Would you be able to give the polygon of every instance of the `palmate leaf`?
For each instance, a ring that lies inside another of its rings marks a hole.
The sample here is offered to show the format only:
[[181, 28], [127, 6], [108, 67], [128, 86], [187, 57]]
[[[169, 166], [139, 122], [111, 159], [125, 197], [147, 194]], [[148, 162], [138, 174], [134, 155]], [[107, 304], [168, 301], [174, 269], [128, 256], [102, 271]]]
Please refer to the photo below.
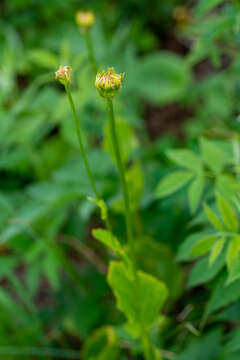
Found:
[[201, 239], [193, 246], [191, 250], [191, 254], [194, 258], [196, 256], [200, 256], [204, 255], [209, 252], [209, 251], [215, 242], [216, 242], [218, 234], [212, 234], [207, 236], [206, 236]]
[[205, 14], [211, 10], [215, 7], [224, 2], [224, 0], [200, 0], [195, 10], [196, 15], [201, 16]]
[[180, 246], [178, 250], [177, 257], [178, 260], [181, 261], [191, 261], [192, 259], [191, 251], [194, 246], [202, 239], [207, 237], [210, 235], [212, 235], [212, 232], [206, 231], [202, 231], [204, 232], [195, 233], [188, 236]]
[[217, 194], [217, 200], [219, 209], [221, 213], [222, 218], [227, 229], [232, 232], [235, 233], [237, 233], [238, 229], [238, 219], [233, 210], [227, 201], [219, 194]]
[[[116, 297], [118, 307], [126, 316], [131, 326], [133, 326], [136, 330], [135, 334], [139, 333], [142, 324], [148, 328], [158, 319], [159, 311], [164, 303], [168, 295], [168, 291], [164, 283], [158, 280], [154, 277], [148, 274], [138, 271], [140, 290], [139, 288], [139, 293], [133, 278], [130, 276], [123, 263], [119, 262], [111, 262], [110, 265], [108, 275], [108, 281]], [[139, 303], [139, 296], [141, 300]]]
[[195, 172], [201, 172], [203, 168], [202, 160], [193, 152], [189, 150], [185, 149], [180, 149], [176, 150], [170, 150], [167, 152], [167, 156], [175, 163], [183, 167], [194, 171]]
[[187, 343], [186, 349], [178, 355], [176, 356], [175, 360], [217, 360], [219, 354], [221, 350], [221, 329], [218, 328], [203, 336], [199, 337], [195, 337]]
[[188, 282], [188, 287], [192, 287], [207, 283], [216, 277], [216, 276], [223, 268], [225, 264], [225, 252], [222, 252], [211, 266], [209, 266], [209, 257], [207, 256], [197, 262], [194, 266], [191, 272]]
[[194, 173], [190, 171], [176, 171], [172, 173], [163, 178], [158, 185], [156, 189], [155, 194], [157, 198], [162, 198], [166, 196], [170, 195], [178, 190], [185, 185], [194, 177]]
[[225, 237], [223, 237], [216, 241], [211, 250], [209, 258], [209, 266], [212, 266], [221, 253], [225, 243]]
[[225, 164], [225, 159], [223, 151], [212, 142], [204, 138], [200, 138], [200, 146], [203, 159], [205, 163], [215, 174], [219, 174], [222, 171]]
[[205, 213], [207, 216], [212, 225], [219, 231], [224, 231], [224, 227], [221, 221], [220, 220], [211, 208], [206, 204], [204, 204], [204, 209]]
[[219, 280], [216, 285], [214, 289], [205, 311], [205, 318], [214, 312], [224, 307], [233, 303], [239, 299], [240, 297], [240, 280], [235, 281], [231, 283], [231, 284], [227, 286], [227, 274], [224, 274]]
[[227, 254], [227, 266], [229, 274], [228, 280], [228, 284], [229, 284], [236, 280], [240, 278], [240, 236], [237, 236], [237, 235], [232, 238], [228, 247]]
[[201, 173], [200, 173], [189, 186], [188, 195], [188, 199], [191, 212], [193, 213], [198, 209], [199, 205], [200, 204], [204, 189], [205, 181], [204, 175]]

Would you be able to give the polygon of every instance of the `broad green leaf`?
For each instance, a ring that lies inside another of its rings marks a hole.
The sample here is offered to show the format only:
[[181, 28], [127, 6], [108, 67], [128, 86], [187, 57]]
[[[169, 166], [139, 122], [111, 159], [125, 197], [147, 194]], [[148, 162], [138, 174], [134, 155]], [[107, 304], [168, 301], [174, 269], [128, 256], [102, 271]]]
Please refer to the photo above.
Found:
[[169, 52], [157, 52], [143, 57], [139, 63], [138, 70], [138, 79], [139, 85], [137, 90], [140, 96], [155, 104], [165, 104], [181, 98], [188, 86], [191, 76], [189, 69], [185, 61], [181, 57]]
[[204, 138], [201, 138], [200, 142], [201, 152], [205, 163], [214, 173], [219, 174], [223, 169], [224, 163], [225, 165], [224, 155], [223, 151], [212, 142]]
[[177, 257], [178, 261], [182, 261], [180, 262], [187, 261], [192, 261], [192, 258], [191, 251], [194, 245], [198, 243], [201, 239], [208, 237], [210, 235], [212, 235], [212, 232], [206, 231], [202, 231], [204, 232], [194, 233], [192, 234], [187, 237], [180, 246], [178, 250]]
[[225, 239], [224, 237], [220, 239], [216, 241], [216, 242], [213, 246], [210, 253], [209, 260], [209, 266], [212, 266], [221, 253], [222, 250], [225, 243]]
[[117, 238], [111, 233], [107, 230], [99, 228], [100, 229], [93, 229], [92, 233], [95, 238], [101, 242], [106, 246], [115, 251], [118, 252], [121, 250], [121, 246]]
[[189, 277], [188, 283], [188, 287], [192, 287], [207, 283], [216, 277], [216, 276], [223, 268], [225, 264], [225, 252], [222, 252], [210, 268], [209, 263], [209, 258], [210, 257], [206, 256], [198, 261], [194, 266]]
[[234, 201], [231, 199], [234, 199], [239, 191], [240, 187], [240, 183], [238, 179], [233, 176], [235, 175], [227, 174], [220, 174], [216, 179], [216, 191], [219, 193], [230, 202], [230, 206]]
[[180, 266], [176, 261], [175, 257], [169, 246], [160, 242], [156, 241], [148, 236], [138, 238], [135, 245], [135, 251], [137, 262], [142, 271], [152, 275], [167, 284], [169, 292], [168, 305], [174, 300], [179, 297], [183, 289], [184, 274]]
[[200, 204], [203, 193], [205, 181], [203, 174], [199, 174], [193, 181], [190, 185], [188, 191], [188, 199], [191, 212], [194, 213], [198, 208], [199, 204]]
[[236, 233], [238, 230], [238, 219], [233, 210], [227, 201], [219, 194], [217, 194], [217, 198], [218, 206], [222, 216], [224, 223], [229, 231]]
[[156, 189], [155, 194], [157, 198], [161, 198], [169, 195], [175, 192], [185, 185], [186, 184], [193, 178], [194, 175], [195, 174], [189, 171], [176, 171], [172, 173], [163, 178], [158, 185]]
[[239, 256], [240, 250], [240, 236], [236, 236], [238, 235], [234, 236], [233, 237], [230, 241], [229, 245], [228, 245], [226, 261], [227, 262], [227, 266], [229, 273], [231, 270], [231, 269], [234, 259]]
[[191, 255], [195, 257], [196, 256], [201, 256], [207, 253], [211, 248], [214, 243], [215, 243], [217, 235], [215, 234], [204, 237], [204, 238], [201, 239], [193, 246], [191, 251]]
[[185, 149], [181, 149], [177, 150], [170, 150], [167, 152], [167, 156], [176, 164], [188, 169], [192, 170], [196, 172], [201, 172], [203, 167], [202, 160], [193, 152], [189, 150]]
[[213, 9], [215, 7], [224, 2], [226, 0], [200, 0], [195, 10], [196, 15], [201, 16]]
[[111, 262], [109, 268], [108, 277], [108, 281], [116, 297], [118, 307], [126, 316], [131, 324], [135, 324], [139, 330], [142, 322], [146, 327], [150, 327], [158, 318], [160, 310], [167, 297], [168, 293], [167, 289], [163, 282], [159, 281], [154, 277], [138, 270], [139, 284], [139, 290], [132, 276], [130, 277], [122, 262]]
[[108, 326], [97, 330], [88, 338], [84, 344], [82, 354], [83, 360], [91, 360], [89, 359], [98, 360], [115, 360], [119, 359], [119, 353], [120, 349], [119, 342], [116, 335], [114, 327]]
[[127, 253], [118, 240], [112, 233], [107, 230], [99, 228], [100, 229], [93, 229], [92, 233], [95, 238], [106, 246], [112, 250], [123, 260], [124, 264], [126, 267], [127, 270], [128, 268], [129, 273], [132, 272], [132, 263]]
[[49, 69], [56, 69], [59, 65], [59, 60], [57, 56], [54, 53], [47, 50], [45, 49], [37, 48], [35, 49], [31, 49], [28, 54], [30, 60], [39, 66]]
[[227, 283], [230, 284], [240, 278], [240, 250], [233, 260], [229, 270], [230, 270], [229, 277]]
[[226, 306], [231, 304], [236, 301], [240, 298], [240, 280], [235, 281], [229, 285], [227, 286], [226, 284], [227, 276], [225, 273], [219, 280], [217, 284], [214, 289], [209, 302], [206, 309], [205, 313], [205, 317], [206, 317], [215, 311]]
[[221, 349], [221, 342], [222, 336], [220, 327], [216, 329], [212, 330], [206, 334], [197, 337], [195, 336], [192, 338], [188, 338], [188, 341], [186, 343], [186, 347], [175, 356], [173, 360], [217, 360]]
[[206, 204], [204, 204], [204, 209], [205, 213], [207, 216], [209, 220], [214, 227], [221, 232], [225, 230], [223, 225], [219, 218], [217, 216], [210, 207]]
[[[235, 327], [237, 328], [233, 330], [230, 335], [230, 338], [225, 346], [224, 351], [224, 353], [227, 352], [229, 357], [232, 352], [240, 351], [240, 340], [239, 342], [240, 336], [240, 331], [239, 327]], [[239, 308], [239, 305], [238, 306]]]

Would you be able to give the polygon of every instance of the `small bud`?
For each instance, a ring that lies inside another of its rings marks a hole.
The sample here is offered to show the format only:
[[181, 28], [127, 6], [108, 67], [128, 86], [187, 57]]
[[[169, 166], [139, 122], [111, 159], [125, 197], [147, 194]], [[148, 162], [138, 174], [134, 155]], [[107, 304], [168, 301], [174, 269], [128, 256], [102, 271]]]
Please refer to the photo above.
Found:
[[78, 11], [76, 15], [76, 22], [79, 27], [83, 32], [87, 32], [91, 27], [94, 23], [95, 21], [95, 17], [93, 12], [89, 11]]
[[63, 85], [66, 85], [70, 83], [71, 81], [71, 77], [70, 73], [72, 70], [73, 69], [69, 66], [64, 66], [60, 65], [59, 69], [55, 72], [55, 79], [59, 80]]
[[191, 11], [185, 7], [183, 6], [178, 6], [174, 9], [173, 14], [173, 16], [176, 21], [179, 25], [186, 25], [190, 23], [191, 21]]
[[119, 92], [122, 87], [122, 83], [124, 78], [124, 74], [119, 74], [115, 73], [114, 69], [109, 67], [107, 72], [103, 70], [96, 75], [95, 86], [99, 92], [99, 94], [103, 97], [107, 98], [111, 98], [115, 96]]

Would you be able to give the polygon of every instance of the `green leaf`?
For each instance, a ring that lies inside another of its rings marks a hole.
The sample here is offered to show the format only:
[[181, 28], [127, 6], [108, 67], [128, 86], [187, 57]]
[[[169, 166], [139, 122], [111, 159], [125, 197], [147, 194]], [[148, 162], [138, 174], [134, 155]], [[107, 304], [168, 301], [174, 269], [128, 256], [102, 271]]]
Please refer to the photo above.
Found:
[[201, 256], [207, 253], [211, 248], [214, 243], [215, 243], [217, 236], [218, 235], [214, 234], [205, 237], [201, 239], [192, 247], [191, 251], [191, 255], [195, 257], [196, 256]]
[[233, 267], [237, 266], [235, 265], [234, 264], [235, 260], [239, 257], [240, 251], [240, 236], [236, 236], [238, 235], [234, 236], [233, 237], [230, 241], [229, 246], [228, 244], [227, 255], [226, 259], [227, 267], [230, 274], [231, 272]]
[[165, 104], [176, 100], [181, 99], [189, 83], [191, 75], [188, 66], [181, 57], [169, 52], [158, 52], [142, 57], [138, 67], [138, 91], [140, 96], [155, 104]]
[[93, 229], [92, 233], [94, 237], [106, 246], [118, 253], [121, 251], [121, 246], [117, 238], [111, 233], [107, 230], [99, 228], [100, 229]]
[[197, 337], [189, 338], [186, 344], [186, 348], [177, 355], [174, 359], [177, 360], [215, 360], [219, 359], [219, 354], [221, 350], [221, 342], [222, 336], [220, 327], [216, 329], [212, 330], [205, 335]]
[[223, 225], [219, 218], [216, 215], [210, 207], [206, 204], [204, 204], [204, 209], [205, 213], [207, 216], [209, 220], [214, 227], [221, 232], [225, 230]]
[[212, 9], [217, 6], [223, 2], [225, 1], [223, 0], [200, 0], [195, 10], [196, 15], [201, 16], [208, 12]]
[[176, 164], [188, 169], [192, 170], [196, 172], [201, 172], [203, 167], [203, 165], [201, 159], [193, 152], [189, 150], [185, 149], [180, 149], [178, 150], [170, 150], [167, 152], [167, 156]]
[[227, 275], [225, 273], [219, 280], [212, 294], [209, 302], [206, 309], [205, 313], [205, 317], [206, 317], [215, 311], [221, 308], [231, 304], [240, 298], [240, 280], [238, 280], [232, 283], [228, 286], [226, 286]]
[[103, 244], [112, 250], [123, 260], [124, 264], [130, 273], [131, 271], [132, 273], [132, 263], [127, 253], [118, 240], [112, 233], [107, 230], [99, 228], [100, 229], [93, 229], [92, 233], [95, 238]]
[[218, 206], [222, 216], [224, 223], [229, 231], [236, 233], [238, 230], [238, 219], [233, 210], [227, 201], [219, 194], [217, 194], [217, 198]]
[[238, 251], [237, 255], [233, 260], [230, 268], [230, 272], [227, 283], [230, 284], [240, 278], [240, 251]]
[[59, 64], [59, 60], [57, 56], [54, 53], [47, 50], [45, 49], [38, 48], [34, 49], [31, 49], [28, 54], [29, 57], [32, 62], [41, 67], [43, 67], [49, 69], [55, 69], [57, 68]]
[[199, 204], [200, 204], [203, 193], [205, 181], [203, 174], [198, 174], [200, 175], [196, 177], [189, 187], [188, 194], [188, 199], [191, 212], [194, 213], [198, 208]]
[[83, 360], [91, 360], [89, 359], [98, 360], [115, 360], [119, 359], [119, 353], [120, 349], [119, 342], [116, 335], [114, 327], [108, 326], [97, 330], [88, 338], [84, 344], [83, 350], [82, 352]]
[[99, 207], [101, 215], [101, 219], [104, 221], [108, 220], [107, 219], [107, 213], [108, 211], [106, 203], [105, 204], [104, 200], [100, 199], [95, 199], [91, 197], [88, 197], [88, 200], [95, 204]]
[[220, 239], [216, 241], [216, 242], [212, 248], [210, 253], [209, 260], [209, 266], [212, 266], [221, 253], [222, 250], [225, 243], [225, 239], [224, 237]]
[[180, 246], [178, 250], [177, 257], [178, 261], [182, 261], [180, 262], [186, 261], [190, 261], [192, 260], [191, 251], [194, 245], [202, 239], [210, 235], [212, 235], [212, 232], [206, 231], [202, 231], [204, 232], [194, 233], [192, 234], [187, 237]]
[[173, 299], [175, 300], [179, 297], [183, 289], [184, 275], [183, 271], [179, 264], [176, 261], [174, 254], [171, 250], [169, 246], [160, 242], [156, 241], [148, 236], [138, 238], [135, 245], [135, 251], [137, 262], [140, 268], [145, 272], [150, 274], [167, 284], [169, 292], [168, 305]]
[[192, 179], [194, 175], [192, 172], [188, 171], [176, 171], [168, 175], [162, 180], [161, 180], [156, 189], [155, 194], [157, 198], [161, 198], [169, 195], [175, 192], [185, 185], [186, 184]]
[[200, 141], [201, 152], [205, 163], [214, 173], [219, 174], [223, 169], [224, 163], [225, 165], [224, 155], [223, 151], [212, 142], [204, 138], [201, 138]]
[[130, 323], [140, 330], [141, 323], [145, 325], [145, 327], [150, 327], [158, 318], [160, 310], [167, 297], [168, 293], [166, 286], [154, 277], [138, 270], [139, 284], [140, 285], [139, 294], [136, 283], [132, 277], [128, 273], [122, 262], [111, 262], [109, 268], [108, 277], [108, 281], [116, 297], [118, 307], [125, 315], [128, 319]]
[[215, 278], [218, 273], [222, 270], [225, 264], [225, 254], [223, 251], [222, 253], [216, 260], [210, 268], [209, 265], [209, 257], [207, 256], [202, 259], [199, 260], [194, 266], [191, 272], [188, 282], [188, 287], [192, 287], [207, 283], [208, 282]]

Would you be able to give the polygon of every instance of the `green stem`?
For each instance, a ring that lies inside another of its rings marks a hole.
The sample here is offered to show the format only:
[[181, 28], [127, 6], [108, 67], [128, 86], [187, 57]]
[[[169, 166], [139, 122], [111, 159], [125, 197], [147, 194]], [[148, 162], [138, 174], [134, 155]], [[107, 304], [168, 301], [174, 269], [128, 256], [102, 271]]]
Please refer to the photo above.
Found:
[[[97, 199], [100, 200], [101, 198], [97, 190], [93, 176], [88, 162], [85, 150], [82, 139], [81, 132], [80, 124], [78, 120], [74, 104], [70, 90], [68, 85], [65, 85], [66, 92], [69, 100], [74, 120], [79, 144], [81, 152], [84, 162], [87, 173], [94, 193]], [[110, 223], [108, 212], [107, 210], [107, 216], [105, 222], [106, 222], [106, 226], [109, 232], [112, 232], [111, 221]]]
[[128, 240], [131, 252], [132, 259], [135, 265], [135, 256], [133, 232], [132, 218], [131, 214], [129, 196], [125, 176], [125, 172], [124, 167], [121, 156], [119, 143], [118, 141], [115, 123], [112, 100], [107, 98], [107, 109], [109, 120], [110, 130], [112, 139], [112, 143], [117, 163], [117, 166], [119, 174], [122, 191], [124, 200], [125, 208], [125, 214]]
[[85, 39], [86, 41], [88, 52], [89, 61], [90, 61], [94, 75], [95, 74], [98, 72], [98, 67], [94, 54], [91, 38], [89, 34], [89, 31], [86, 31], [84, 34]]
[[125, 176], [125, 171], [121, 155], [119, 143], [117, 135], [114, 113], [112, 99], [108, 98], [107, 97], [106, 102], [107, 110], [113, 147], [117, 164], [123, 196], [125, 208], [125, 216], [127, 231], [127, 235], [133, 267], [134, 281], [135, 281], [138, 303], [137, 305], [141, 324], [141, 337], [143, 348], [145, 360], [152, 360], [154, 359], [151, 345], [149, 337], [144, 325], [141, 320], [141, 291], [139, 279], [136, 262], [134, 241], [133, 232], [133, 226], [128, 189]]
[[93, 177], [87, 158], [86, 154], [81, 135], [81, 130], [79, 122], [77, 116], [75, 108], [70, 90], [68, 85], [65, 85], [66, 92], [68, 97], [72, 112], [75, 124], [76, 131], [80, 148], [81, 152], [84, 162], [87, 173], [90, 180], [93, 191], [97, 199], [100, 199]]
[[144, 328], [142, 330], [142, 342], [144, 354], [145, 359], [148, 360], [153, 360], [155, 357], [153, 351], [148, 334]]

